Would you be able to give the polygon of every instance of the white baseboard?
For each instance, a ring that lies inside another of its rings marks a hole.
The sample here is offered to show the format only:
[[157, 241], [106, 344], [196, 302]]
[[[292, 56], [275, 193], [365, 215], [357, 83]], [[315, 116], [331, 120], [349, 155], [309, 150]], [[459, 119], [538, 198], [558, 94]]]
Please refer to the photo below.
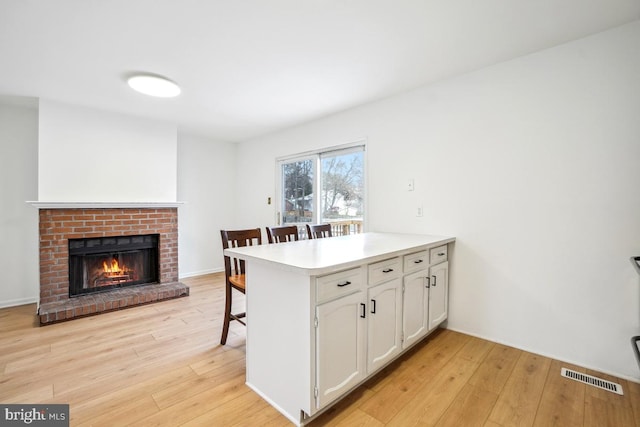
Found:
[[194, 277], [209, 274], [221, 272], [225, 272], [223, 268], [219, 269], [211, 269], [192, 272], [184, 273], [180, 273], [179, 275], [179, 279]]
[[0, 301], [0, 308], [5, 308], [23, 305], [37, 303], [38, 301], [37, 297], [29, 297], [31, 298], [26, 298], [16, 299], [12, 300]]

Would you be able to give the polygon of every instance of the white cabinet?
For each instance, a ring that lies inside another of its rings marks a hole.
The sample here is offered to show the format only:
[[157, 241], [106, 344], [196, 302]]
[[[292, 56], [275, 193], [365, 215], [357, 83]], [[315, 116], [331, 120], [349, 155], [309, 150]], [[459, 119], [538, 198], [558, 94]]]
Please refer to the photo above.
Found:
[[403, 351], [420, 340], [447, 318], [448, 310], [448, 278], [447, 245], [438, 247], [380, 261], [361, 267], [317, 277], [316, 283], [316, 383], [314, 392], [317, 409], [321, 409], [367, 377], [387, 364]]
[[425, 250], [409, 254], [403, 257], [404, 272], [403, 283], [403, 316], [402, 320], [403, 334], [403, 348], [408, 348], [423, 337], [428, 331], [428, 306], [429, 302], [428, 269], [430, 262], [430, 251]]
[[366, 309], [363, 290], [320, 305], [316, 307], [317, 326], [316, 331], [316, 384], [317, 390], [316, 405], [319, 409], [343, 394], [362, 380], [365, 376], [365, 333]]
[[421, 270], [404, 277], [403, 310], [403, 331], [404, 337], [403, 344], [403, 348], [409, 347], [427, 333], [428, 311], [429, 303], [428, 270]]
[[428, 321], [428, 329], [431, 330], [435, 328], [447, 318], [448, 314], [448, 262], [442, 262], [434, 266], [430, 267], [429, 271], [430, 277], [429, 298]]
[[316, 310], [316, 386], [316, 408], [322, 408], [357, 384], [367, 375], [385, 365], [401, 352], [401, 330], [402, 292], [401, 281], [398, 277], [401, 273], [400, 258], [369, 266], [370, 280], [383, 283], [364, 289], [363, 269], [357, 268], [316, 278], [317, 303]]
[[368, 289], [367, 336], [367, 374], [372, 373], [385, 365], [397, 355], [401, 350], [402, 289], [402, 280], [398, 278], [375, 286]]
[[408, 348], [438, 326], [448, 317], [448, 264], [447, 260], [448, 254], [447, 246], [443, 245], [432, 249], [404, 256], [404, 273], [419, 270], [404, 276], [403, 281], [404, 286], [403, 297], [403, 349]]
[[447, 318], [448, 292], [448, 278], [447, 245], [380, 261], [365, 266], [316, 277], [316, 383], [314, 392], [317, 409], [321, 409], [348, 391], [364, 379], [396, 358], [401, 352], [420, 340]]

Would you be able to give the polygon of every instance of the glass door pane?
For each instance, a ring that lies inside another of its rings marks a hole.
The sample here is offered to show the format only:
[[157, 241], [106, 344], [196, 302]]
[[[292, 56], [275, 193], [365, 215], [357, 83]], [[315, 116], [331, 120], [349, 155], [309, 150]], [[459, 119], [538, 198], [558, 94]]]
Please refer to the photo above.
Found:
[[355, 147], [350, 149], [324, 153], [321, 154], [321, 183], [320, 206], [321, 218], [320, 223], [332, 223], [332, 231], [334, 235], [361, 233], [364, 214], [364, 154], [363, 147]]
[[309, 158], [285, 163], [282, 164], [282, 207], [282, 225], [295, 225], [314, 222], [314, 191], [315, 161]]

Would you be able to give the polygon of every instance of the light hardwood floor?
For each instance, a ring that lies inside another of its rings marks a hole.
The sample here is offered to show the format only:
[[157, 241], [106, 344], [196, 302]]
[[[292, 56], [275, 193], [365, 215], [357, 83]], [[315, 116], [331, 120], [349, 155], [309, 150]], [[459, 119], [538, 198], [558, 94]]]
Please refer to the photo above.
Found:
[[[37, 326], [34, 305], [0, 309], [0, 403], [70, 403], [71, 426], [154, 426], [289, 426], [289, 422], [244, 384], [245, 328], [234, 321], [226, 347], [219, 344], [224, 291], [222, 274], [215, 274], [184, 280], [191, 288], [191, 295], [187, 297], [42, 327]], [[489, 426], [640, 426], [640, 385], [604, 375], [516, 349], [447, 330], [439, 330], [313, 422], [311, 426]], [[621, 396], [560, 377], [562, 366], [621, 383], [625, 394]], [[274, 333], [274, 346], [279, 342]]]

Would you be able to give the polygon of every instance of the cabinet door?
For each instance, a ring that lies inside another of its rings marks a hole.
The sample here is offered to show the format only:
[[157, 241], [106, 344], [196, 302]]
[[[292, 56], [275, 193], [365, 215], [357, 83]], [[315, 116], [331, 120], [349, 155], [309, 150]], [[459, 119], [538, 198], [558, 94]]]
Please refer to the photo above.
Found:
[[447, 318], [448, 314], [448, 262], [444, 262], [430, 267], [430, 273], [429, 306], [429, 331], [435, 328]]
[[367, 326], [368, 330], [367, 355], [367, 372], [372, 373], [398, 354], [401, 349], [402, 289], [402, 282], [399, 278], [368, 289], [368, 317]]
[[365, 375], [365, 333], [366, 309], [363, 291], [355, 293], [321, 305], [316, 307], [317, 326], [316, 331], [316, 381], [317, 393], [316, 404], [319, 409], [340, 396], [363, 379]]
[[408, 347], [420, 338], [427, 332], [429, 287], [428, 270], [423, 270], [404, 277], [403, 308], [403, 333], [404, 337], [403, 344], [403, 348]]

